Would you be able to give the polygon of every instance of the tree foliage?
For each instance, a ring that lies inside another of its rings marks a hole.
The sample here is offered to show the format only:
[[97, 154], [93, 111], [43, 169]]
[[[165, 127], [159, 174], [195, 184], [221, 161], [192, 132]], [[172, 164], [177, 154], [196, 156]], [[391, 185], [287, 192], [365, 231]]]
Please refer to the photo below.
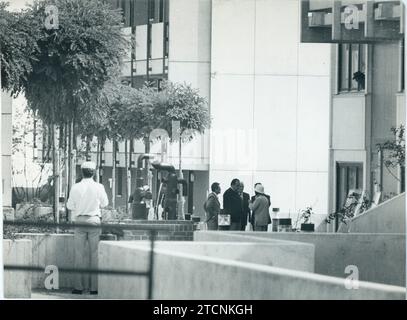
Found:
[[378, 147], [384, 150], [388, 150], [390, 152], [388, 156], [385, 160], [385, 166], [388, 167], [394, 168], [398, 166], [405, 166], [405, 148], [406, 150], [405, 141], [405, 128], [403, 124], [398, 127], [391, 127], [391, 131], [394, 137], [392, 140], [388, 140], [383, 143], [378, 145]]
[[184, 136], [185, 140], [191, 140], [196, 133], [202, 133], [210, 127], [211, 120], [208, 105], [205, 99], [199, 94], [199, 90], [191, 87], [192, 86], [187, 84], [173, 83], [168, 81], [163, 83], [162, 90], [157, 93], [158, 108], [158, 112], [163, 115], [160, 120], [161, 120], [160, 127], [164, 129], [169, 133], [172, 140], [176, 140], [180, 135], [177, 135], [172, 131], [173, 127], [173, 121], [179, 121], [180, 125], [181, 137], [185, 130], [190, 130], [191, 135]]
[[[30, 16], [36, 29], [37, 37], [36, 44], [39, 50], [32, 62], [32, 70], [23, 82], [24, 91], [30, 107], [34, 110], [38, 110], [38, 115], [47, 122], [58, 124], [62, 124], [73, 119], [75, 114], [79, 119], [86, 112], [94, 98], [118, 68], [127, 43], [120, 30], [121, 14], [116, 10], [112, 10], [110, 6], [98, 0], [90, 0], [86, 1], [78, 0], [37, 0], [22, 16]], [[46, 6], [54, 5], [58, 10], [58, 29], [47, 29], [44, 22], [47, 17]]]
[[12, 12], [8, 11], [8, 3], [1, 1], [0, 4], [0, 57], [1, 67], [2, 89], [9, 91], [14, 95], [18, 94], [22, 91], [30, 73], [32, 72], [32, 64], [36, 61], [39, 50], [38, 44], [39, 34], [35, 31], [40, 29], [40, 24], [38, 20], [32, 18], [26, 11], [18, 12]]
[[120, 112], [116, 112], [116, 121], [122, 125], [122, 136], [127, 139], [141, 139], [147, 137], [152, 131], [160, 126], [162, 115], [158, 111], [157, 94], [157, 90], [155, 87], [144, 85], [144, 86], [128, 94], [127, 98]]
[[[139, 92], [135, 89], [120, 83], [119, 79], [113, 79], [106, 83], [103, 89], [99, 91], [97, 95], [91, 100], [86, 110], [78, 121], [78, 132], [84, 137], [89, 137], [96, 136], [103, 140], [108, 139], [112, 139], [121, 140], [127, 138], [139, 138], [138, 129], [132, 121], [126, 117], [129, 115], [133, 116], [139, 116], [138, 112], [132, 113], [128, 110], [138, 106], [137, 101]], [[135, 133], [131, 134], [133, 129]]]

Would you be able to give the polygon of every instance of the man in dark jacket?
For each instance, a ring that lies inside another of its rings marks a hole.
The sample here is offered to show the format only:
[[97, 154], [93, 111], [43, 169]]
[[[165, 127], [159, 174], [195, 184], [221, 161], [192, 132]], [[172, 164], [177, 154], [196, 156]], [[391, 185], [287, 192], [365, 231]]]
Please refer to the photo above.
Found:
[[206, 220], [208, 228], [208, 230], [217, 230], [218, 228], [218, 216], [220, 212], [220, 203], [217, 195], [221, 193], [221, 189], [219, 183], [215, 182], [211, 185], [211, 190], [213, 191], [209, 194], [207, 199], [204, 205], [204, 209], [206, 213]]
[[240, 180], [236, 178], [232, 180], [230, 188], [224, 192], [223, 197], [223, 203], [224, 213], [231, 215], [231, 221], [230, 230], [240, 231], [241, 230], [243, 210], [242, 207], [242, 200], [238, 192], [240, 187]]
[[251, 221], [250, 214], [249, 204], [250, 200], [250, 196], [248, 193], [244, 192], [244, 183], [241, 181], [240, 183], [239, 194], [241, 198], [242, 202], [242, 211], [241, 226], [241, 230], [244, 231], [247, 224], [248, 220]]

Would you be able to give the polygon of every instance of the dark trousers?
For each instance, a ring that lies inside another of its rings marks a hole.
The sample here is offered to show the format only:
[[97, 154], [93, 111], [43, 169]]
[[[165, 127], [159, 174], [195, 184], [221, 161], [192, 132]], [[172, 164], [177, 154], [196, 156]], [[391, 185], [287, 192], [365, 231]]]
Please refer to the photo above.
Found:
[[237, 231], [241, 231], [241, 222], [231, 222], [230, 228], [229, 230]]
[[255, 226], [255, 230], [253, 231], [267, 231], [267, 227], [269, 226], [265, 225], [267, 226]]

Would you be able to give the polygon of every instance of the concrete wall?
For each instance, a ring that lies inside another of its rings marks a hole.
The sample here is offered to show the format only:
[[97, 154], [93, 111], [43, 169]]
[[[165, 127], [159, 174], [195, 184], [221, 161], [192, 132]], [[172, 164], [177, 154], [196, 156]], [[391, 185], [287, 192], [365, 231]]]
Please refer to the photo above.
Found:
[[[288, 241], [273, 240], [269, 242], [256, 243], [228, 242], [170, 242], [160, 242], [156, 243], [156, 248], [160, 250], [167, 250], [181, 252], [190, 254], [207, 256], [237, 261], [249, 262], [257, 264], [310, 272], [314, 272], [314, 246], [310, 244]], [[139, 242], [141, 247], [146, 245]], [[129, 246], [133, 247], [133, 243], [129, 243]]]
[[210, 173], [210, 181], [219, 181], [224, 190], [229, 187], [231, 179], [236, 177], [242, 179], [246, 185], [247, 192], [253, 193], [252, 187], [255, 182], [262, 182], [267, 193], [271, 194], [272, 207], [279, 207], [282, 214], [292, 213], [313, 204], [316, 213], [327, 214], [329, 118], [329, 82], [330, 44], [312, 44], [300, 43], [299, 26], [299, 1], [273, 0], [213, 0], [212, 7], [211, 113], [213, 118], [211, 134]]
[[[74, 240], [72, 234], [33, 234], [28, 233], [17, 235], [22, 238], [31, 240], [32, 244], [32, 254], [30, 254], [32, 266], [44, 268], [44, 272], [32, 272], [31, 275], [32, 288], [44, 288], [44, 282], [46, 277], [45, 270], [45, 266], [53, 265], [59, 268], [74, 268]], [[73, 288], [73, 274], [59, 272], [59, 288]]]
[[[345, 289], [345, 280], [301, 271], [283, 269], [252, 263], [186, 253], [176, 249], [169, 250], [156, 249], [154, 273], [153, 294], [153, 299], [209, 299], [213, 300], [224, 299], [308, 299], [405, 299], [405, 289], [393, 286], [360, 282], [358, 291]], [[126, 270], [146, 270], [148, 263], [149, 249], [147, 244], [143, 246], [135, 243], [129, 244], [121, 242], [104, 242], [100, 244], [99, 257], [99, 267], [118, 269], [118, 261], [120, 261], [120, 268]], [[147, 278], [99, 275], [99, 297], [104, 298], [112, 298], [145, 299], [147, 295]]]
[[380, 204], [376, 207], [372, 208], [360, 215], [355, 217], [348, 225], [349, 226], [342, 231], [356, 233], [390, 233], [399, 234], [397, 233], [406, 234], [406, 197], [404, 193]]
[[358, 267], [360, 280], [401, 286], [405, 286], [406, 282], [406, 257], [405, 234], [339, 234], [315, 233], [241, 232], [194, 232], [194, 241], [239, 241], [244, 242], [251, 241], [286, 240], [315, 244], [315, 273], [342, 278], [346, 278], [345, 269], [347, 265], [354, 265]]
[[[44, 288], [44, 282], [46, 277], [45, 270], [45, 266], [53, 265], [59, 268], [74, 268], [74, 239], [73, 234], [45, 234], [21, 233], [16, 236], [23, 239], [30, 240], [32, 244], [32, 252], [27, 256], [30, 262], [33, 266], [43, 268], [44, 272], [32, 272], [30, 276], [33, 288]], [[156, 221], [151, 224], [167, 224], [171, 230], [169, 231], [158, 231], [157, 240], [173, 240], [178, 241], [182, 240], [187, 241], [191, 241], [193, 236], [193, 226], [192, 222], [180, 222], [176, 223]], [[149, 239], [149, 235], [148, 231], [142, 231], [129, 230], [124, 232], [124, 236], [119, 239], [130, 240], [145, 240]], [[74, 283], [74, 273], [59, 272], [59, 288], [72, 288]], [[150, 221], [141, 221], [140, 224], [150, 224]], [[88, 251], [85, 251], [85, 255], [89, 256]], [[87, 246], [84, 250], [88, 250]]]
[[[32, 285], [31, 280], [31, 273], [28, 271], [4, 271], [4, 293], [6, 298], [31, 298], [31, 289]], [[4, 265], [8, 265], [31, 266], [32, 252], [32, 242], [29, 240], [3, 240], [3, 259]]]

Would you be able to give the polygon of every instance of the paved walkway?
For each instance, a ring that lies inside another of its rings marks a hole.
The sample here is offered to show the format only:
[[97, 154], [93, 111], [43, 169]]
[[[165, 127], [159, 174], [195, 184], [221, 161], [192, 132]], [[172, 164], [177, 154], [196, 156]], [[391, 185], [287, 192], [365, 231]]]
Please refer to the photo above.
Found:
[[31, 295], [31, 299], [37, 300], [41, 300], [46, 299], [51, 300], [62, 299], [66, 300], [87, 299], [98, 299], [98, 295], [91, 295], [87, 293], [80, 295], [73, 294], [72, 295], [71, 290], [64, 289], [58, 290], [46, 290], [37, 289], [32, 291]]

